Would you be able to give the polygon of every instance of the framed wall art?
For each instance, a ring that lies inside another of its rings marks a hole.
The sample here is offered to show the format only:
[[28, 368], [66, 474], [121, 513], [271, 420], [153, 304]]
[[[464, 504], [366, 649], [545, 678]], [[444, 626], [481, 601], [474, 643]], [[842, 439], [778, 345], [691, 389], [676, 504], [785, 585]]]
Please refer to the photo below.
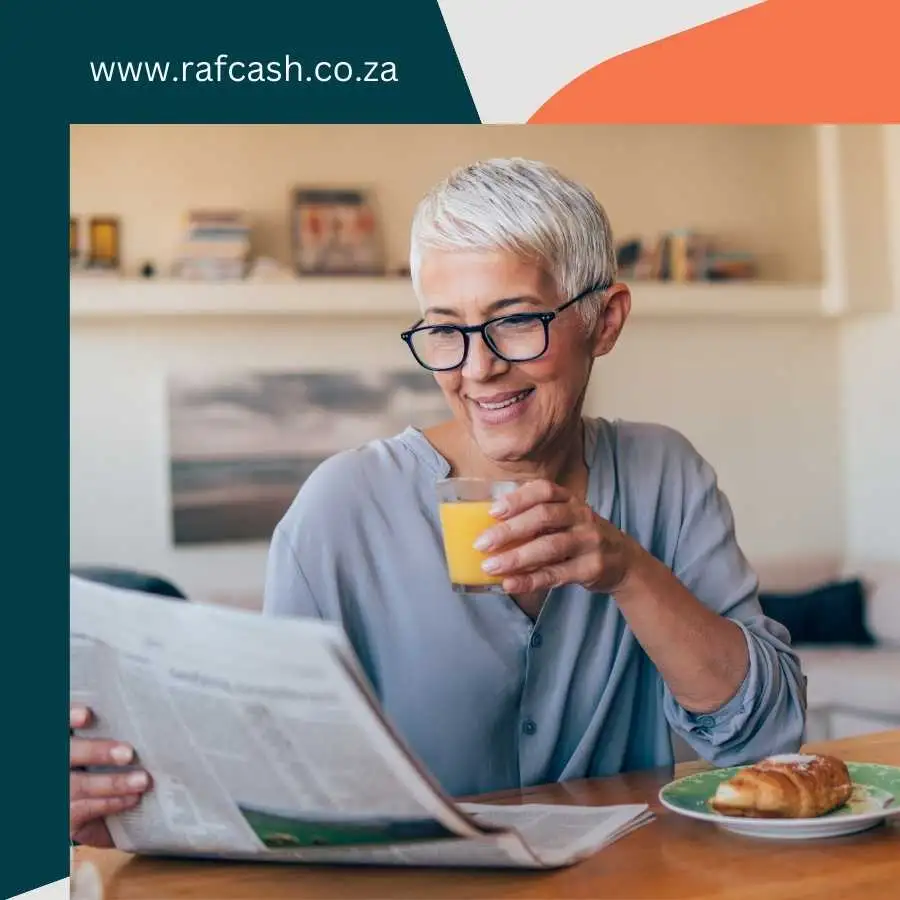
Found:
[[170, 504], [174, 546], [242, 542], [266, 542], [305, 480], [326, 458], [374, 439], [390, 437], [410, 425], [423, 429], [447, 418], [447, 404], [432, 375], [424, 370], [324, 371], [235, 371], [176, 372], [168, 380]]
[[363, 189], [299, 187], [292, 195], [291, 223], [293, 262], [297, 275], [379, 275], [384, 274], [383, 243], [380, 224], [371, 193]]

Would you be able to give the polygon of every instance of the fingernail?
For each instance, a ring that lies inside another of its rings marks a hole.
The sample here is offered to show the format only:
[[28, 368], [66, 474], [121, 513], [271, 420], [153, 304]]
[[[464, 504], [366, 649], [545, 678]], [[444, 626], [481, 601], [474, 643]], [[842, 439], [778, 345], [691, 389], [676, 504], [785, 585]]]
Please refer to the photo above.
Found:
[[113, 761], [120, 765], [125, 765], [131, 762], [133, 758], [133, 752], [132, 748], [126, 745], [119, 745], [110, 750], [110, 755]]
[[83, 707], [75, 707], [70, 712], [70, 727], [81, 727], [86, 723], [87, 717], [87, 710]]
[[493, 572], [497, 571], [500, 567], [500, 562], [495, 558], [491, 558], [486, 560], [482, 563], [482, 567], [483, 571], [488, 572]]
[[129, 788], [140, 789], [146, 787], [148, 783], [148, 775], [144, 772], [136, 772], [127, 776], [126, 783]]
[[486, 551], [492, 545], [493, 541], [491, 532], [486, 532], [478, 537], [473, 545], [475, 550]]
[[499, 499], [494, 502], [489, 511], [489, 515], [493, 517], [499, 517], [504, 515], [508, 512], [509, 508], [507, 501], [503, 499]]

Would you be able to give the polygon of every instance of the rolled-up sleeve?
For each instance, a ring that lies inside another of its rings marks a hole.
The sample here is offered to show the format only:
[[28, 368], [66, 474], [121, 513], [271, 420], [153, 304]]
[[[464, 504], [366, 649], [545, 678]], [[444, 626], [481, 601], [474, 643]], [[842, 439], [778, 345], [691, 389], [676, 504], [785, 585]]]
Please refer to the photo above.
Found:
[[707, 761], [718, 766], [741, 765], [773, 754], [795, 752], [803, 742], [805, 729], [805, 686], [799, 662], [793, 652], [778, 636], [779, 626], [763, 617], [746, 621], [729, 616], [741, 628], [747, 642], [749, 654], [749, 670], [737, 693], [723, 707], [713, 712], [696, 715], [686, 710], [666, 691], [666, 713], [671, 726]]
[[731, 506], [719, 488], [712, 468], [693, 450], [684, 460], [684, 481], [683, 516], [672, 567], [679, 580], [705, 605], [739, 625], [747, 643], [750, 666], [738, 691], [718, 710], [698, 715], [683, 708], [664, 685], [664, 707], [669, 724], [704, 759], [717, 766], [739, 765], [778, 753], [796, 752], [804, 740], [806, 716], [805, 682], [798, 657], [791, 647], [790, 635], [782, 625], [764, 616], [758, 597], [758, 581], [737, 543]]

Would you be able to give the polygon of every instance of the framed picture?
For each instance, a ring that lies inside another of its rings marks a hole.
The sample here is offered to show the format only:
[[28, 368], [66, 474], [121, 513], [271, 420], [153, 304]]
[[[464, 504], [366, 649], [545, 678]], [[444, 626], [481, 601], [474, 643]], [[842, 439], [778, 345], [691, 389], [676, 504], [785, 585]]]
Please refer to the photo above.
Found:
[[327, 458], [375, 439], [393, 436], [409, 426], [426, 428], [448, 418], [446, 402], [432, 375], [423, 369], [371, 369], [363, 373], [351, 370], [235, 370], [178, 371], [168, 378], [168, 411], [171, 526], [174, 546], [268, 541], [306, 478]]
[[294, 190], [292, 208], [292, 245], [295, 271], [301, 275], [375, 275], [384, 273], [383, 247], [380, 226], [370, 192], [361, 189], [319, 188], [300, 187]]
[[120, 230], [119, 219], [112, 217], [92, 217], [89, 223], [89, 251], [87, 263], [89, 268], [106, 269], [118, 269], [120, 259]]

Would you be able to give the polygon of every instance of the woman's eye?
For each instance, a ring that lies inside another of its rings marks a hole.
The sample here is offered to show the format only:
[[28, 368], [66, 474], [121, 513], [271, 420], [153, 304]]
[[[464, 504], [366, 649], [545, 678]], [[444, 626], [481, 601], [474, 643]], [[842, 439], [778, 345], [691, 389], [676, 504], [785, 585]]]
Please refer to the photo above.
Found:
[[533, 316], [528, 315], [508, 316], [495, 324], [505, 330], [522, 330], [534, 327], [540, 323]]

